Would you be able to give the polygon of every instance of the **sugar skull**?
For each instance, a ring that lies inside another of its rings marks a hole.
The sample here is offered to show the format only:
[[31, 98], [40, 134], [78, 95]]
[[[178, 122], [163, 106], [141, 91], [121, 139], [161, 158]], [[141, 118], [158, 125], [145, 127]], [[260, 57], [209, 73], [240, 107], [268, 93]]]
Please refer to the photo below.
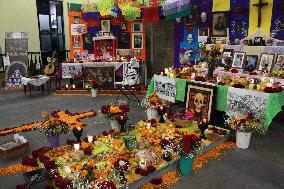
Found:
[[202, 22], [206, 22], [207, 18], [207, 14], [204, 12], [202, 12], [201, 15], [201, 20]]

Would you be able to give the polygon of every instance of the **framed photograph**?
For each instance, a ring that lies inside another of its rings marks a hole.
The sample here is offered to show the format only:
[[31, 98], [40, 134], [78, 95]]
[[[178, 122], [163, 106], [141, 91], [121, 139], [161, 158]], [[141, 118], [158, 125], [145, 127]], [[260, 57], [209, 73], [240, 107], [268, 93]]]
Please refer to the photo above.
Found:
[[85, 33], [87, 34], [82, 34], [83, 44], [83, 50], [94, 50], [94, 44], [93, 37], [94, 37], [92, 33]]
[[143, 33], [133, 33], [132, 36], [132, 49], [143, 49]]
[[262, 53], [260, 57], [260, 59], [257, 70], [263, 72], [270, 73], [271, 70], [274, 62], [274, 58], [275, 56], [274, 54]]
[[133, 50], [131, 49], [116, 49], [116, 55], [118, 55], [122, 57], [123, 56], [127, 56], [132, 57], [133, 55]]
[[256, 55], [247, 55], [246, 57], [247, 63], [246, 67], [247, 67], [251, 70], [256, 70], [257, 68], [258, 60], [258, 56]]
[[143, 32], [143, 24], [141, 23], [134, 23], [136, 22], [132, 23], [132, 32]]
[[229, 28], [229, 12], [214, 12], [213, 15], [213, 22], [212, 29], [213, 29], [212, 34], [214, 36], [222, 37], [226, 37], [227, 35], [227, 28]]
[[127, 30], [127, 22], [121, 22], [121, 30]]
[[80, 24], [80, 17], [76, 16], [75, 15], [73, 22], [73, 24]]
[[109, 19], [101, 19], [101, 31], [106, 32], [110, 32], [111, 28], [111, 20]]
[[109, 89], [114, 88], [115, 78], [115, 67], [113, 66], [108, 66], [110, 67], [105, 66], [91, 67], [85, 67], [84, 65], [83, 73], [84, 77], [84, 81], [89, 82], [93, 80], [95, 80], [98, 82], [99, 88], [105, 89]]
[[198, 36], [208, 36], [209, 38], [210, 30], [209, 28], [199, 28], [198, 31]]
[[99, 36], [103, 36], [104, 32], [103, 31], [99, 31]]
[[81, 45], [80, 36], [76, 35], [71, 37], [73, 38], [72, 39], [73, 43], [71, 44], [73, 44], [73, 48], [81, 48]]
[[216, 91], [214, 86], [204, 85], [205, 84], [188, 83], [186, 87], [186, 93], [185, 97], [186, 107], [187, 110], [193, 112], [197, 121], [199, 122], [203, 120], [205, 118], [209, 122], [211, 121], [215, 100], [215, 91]]
[[261, 46], [262, 44], [262, 42], [263, 38], [261, 37], [255, 37], [254, 41], [254, 45], [257, 46]]
[[233, 59], [234, 49], [224, 49], [222, 56], [223, 56], [222, 59], [222, 63], [225, 64], [225, 59], [228, 57], [232, 57]]
[[278, 54], [277, 56], [277, 60], [273, 67], [276, 69], [283, 69], [284, 61], [284, 55], [282, 55]]
[[196, 25], [198, 20], [197, 12], [197, 8], [192, 8], [191, 14], [187, 15], [184, 19], [185, 26], [186, 25]]
[[128, 32], [121, 32], [119, 38], [118, 48], [121, 49], [131, 49], [130, 42], [130, 33]]
[[111, 36], [111, 33], [109, 32], [103, 32], [103, 36]]
[[235, 52], [234, 55], [233, 59], [232, 68], [242, 68], [244, 64], [245, 58], [246, 53], [244, 52]]

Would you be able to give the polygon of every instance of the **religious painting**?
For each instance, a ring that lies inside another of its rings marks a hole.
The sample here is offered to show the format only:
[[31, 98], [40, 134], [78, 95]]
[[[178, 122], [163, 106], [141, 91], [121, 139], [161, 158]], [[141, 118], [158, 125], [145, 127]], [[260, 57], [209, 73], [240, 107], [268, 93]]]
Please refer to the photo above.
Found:
[[113, 66], [109, 66], [111, 67], [84, 67], [83, 69], [84, 81], [86, 82], [90, 82], [93, 80], [97, 81], [99, 88], [106, 89], [112, 89], [114, 88], [115, 78], [115, 67]]
[[207, 85], [192, 83], [188, 83], [186, 89], [186, 97], [185, 95], [186, 109], [189, 111], [193, 112], [195, 115], [196, 120], [199, 122], [206, 118], [209, 123], [211, 120], [214, 106], [215, 88], [216, 87]]
[[119, 37], [119, 41], [118, 48], [121, 49], [128, 49], [132, 48], [130, 46], [130, 33], [126, 32], [121, 32]]
[[234, 68], [242, 68], [244, 64], [245, 58], [246, 53], [244, 52], [235, 52], [234, 55], [232, 66]]
[[229, 28], [229, 12], [215, 12], [213, 13], [213, 17], [212, 34], [213, 36], [226, 37], [227, 35], [227, 28]]
[[110, 32], [111, 28], [111, 20], [109, 19], [101, 19], [101, 31], [106, 32]]
[[143, 34], [141, 33], [133, 33], [132, 36], [132, 49], [143, 49]]
[[199, 28], [198, 32], [198, 36], [208, 36], [209, 38], [209, 36], [210, 32], [209, 34], [210, 30], [209, 28]]
[[127, 22], [121, 22], [121, 30], [127, 30]]
[[73, 22], [73, 24], [80, 24], [80, 17], [76, 16], [75, 15]]
[[256, 70], [257, 68], [258, 60], [258, 56], [256, 55], [247, 55], [246, 60], [247, 58], [247, 66], [246, 64], [247, 69], [252, 70]]
[[132, 23], [132, 32], [143, 32], [143, 24], [141, 23]]
[[277, 60], [274, 65], [273, 68], [274, 69], [279, 70], [283, 69], [284, 63], [284, 55], [282, 55], [278, 54], [277, 56]]
[[197, 23], [198, 17], [197, 12], [197, 8], [192, 8], [191, 11], [191, 13], [185, 17], [184, 18], [184, 24], [187, 25], [196, 25]]
[[22, 88], [22, 84], [21, 79], [23, 77], [27, 74], [27, 67], [25, 63], [21, 61], [13, 61], [8, 67], [6, 71], [5, 76], [6, 89], [20, 89]]
[[263, 73], [270, 73], [274, 62], [274, 58], [275, 56], [274, 54], [262, 53], [260, 57], [260, 62], [259, 60], [258, 68], [257, 70], [262, 72]]

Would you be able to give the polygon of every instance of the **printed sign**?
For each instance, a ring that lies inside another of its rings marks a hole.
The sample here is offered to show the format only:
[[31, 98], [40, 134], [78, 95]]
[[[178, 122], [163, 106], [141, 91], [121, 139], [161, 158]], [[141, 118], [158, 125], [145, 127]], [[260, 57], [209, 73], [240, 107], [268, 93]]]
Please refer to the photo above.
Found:
[[154, 90], [160, 98], [170, 102], [175, 102], [176, 92], [176, 79], [167, 77], [156, 75], [154, 77]]

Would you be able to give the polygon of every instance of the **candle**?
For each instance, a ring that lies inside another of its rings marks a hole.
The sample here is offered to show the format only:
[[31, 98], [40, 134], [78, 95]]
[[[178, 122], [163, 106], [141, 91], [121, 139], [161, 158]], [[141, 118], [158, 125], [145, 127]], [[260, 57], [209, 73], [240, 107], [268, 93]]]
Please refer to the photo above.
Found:
[[169, 71], [169, 69], [167, 68], [165, 68], [164, 73], [167, 75]]
[[270, 87], [272, 87], [273, 84], [271, 83], [269, 83], [265, 86]]
[[195, 75], [197, 74], [193, 73], [192, 72], [191, 79], [195, 80], [193, 79], [195, 79]]
[[260, 84], [257, 84], [257, 89], [259, 92], [261, 87]]
[[253, 90], [254, 88], [254, 84], [249, 84], [249, 90]]
[[75, 84], [74, 85], [73, 83], [72, 88], [75, 89]]
[[65, 87], [67, 90], [69, 88], [68, 84], [66, 84]]
[[250, 84], [254, 84], [254, 79], [252, 77]]
[[147, 127], [148, 129], [151, 128], [151, 123], [147, 123]]
[[78, 151], [80, 148], [80, 144], [78, 143], [73, 145], [75, 146], [74, 147], [75, 151]]
[[221, 77], [217, 77], [217, 83], [221, 82], [222, 77], [221, 79]]
[[164, 74], [164, 72], [161, 72], [160, 75], [163, 76]]
[[273, 85], [274, 81], [273, 79], [272, 79], [270, 79], [270, 83], [272, 83]]
[[147, 167], [147, 162], [143, 159], [141, 159], [139, 163], [140, 168], [142, 169], [146, 169]]
[[87, 136], [89, 144], [90, 143], [94, 142], [93, 141], [93, 136]]

